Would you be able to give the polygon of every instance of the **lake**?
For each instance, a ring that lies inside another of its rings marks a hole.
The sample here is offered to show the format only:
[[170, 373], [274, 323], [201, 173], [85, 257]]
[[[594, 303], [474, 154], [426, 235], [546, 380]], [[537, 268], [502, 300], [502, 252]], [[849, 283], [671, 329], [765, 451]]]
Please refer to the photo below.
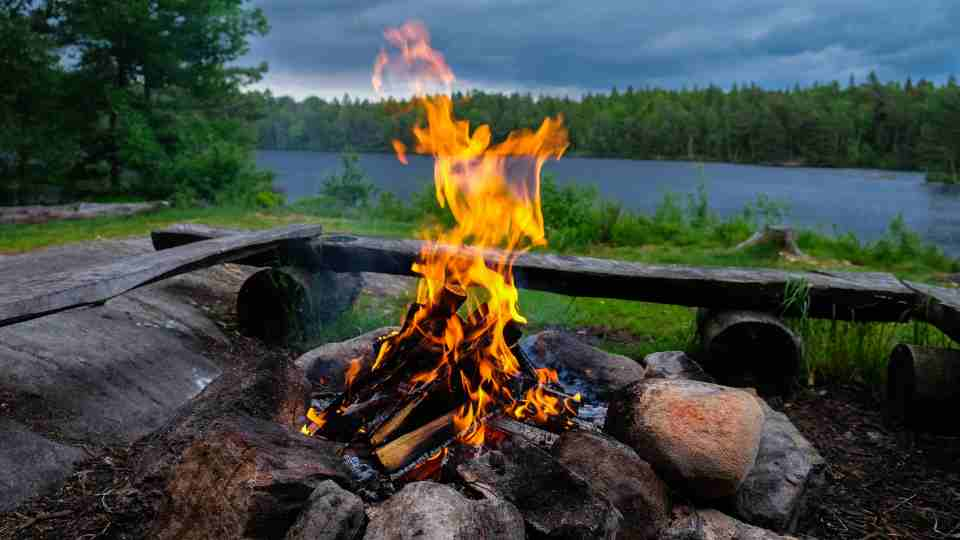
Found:
[[[652, 213], [667, 191], [682, 194], [693, 193], [702, 182], [706, 187], [712, 209], [723, 216], [738, 212], [761, 194], [788, 205], [787, 224], [827, 231], [853, 232], [862, 239], [873, 240], [882, 235], [893, 218], [901, 212], [907, 224], [924, 238], [940, 246], [951, 256], [960, 256], [960, 185], [926, 184], [921, 173], [850, 169], [789, 168], [711, 163], [640, 161], [615, 159], [565, 158], [545, 164], [544, 170], [555, 174], [559, 183], [573, 182], [595, 185], [603, 196], [621, 202], [625, 207]], [[258, 151], [257, 158], [259, 165], [276, 173], [276, 186], [286, 192], [289, 200], [317, 194], [323, 178], [339, 170], [339, 154], [322, 152]], [[404, 166], [391, 154], [361, 154], [359, 164], [378, 187], [406, 199], [432, 179], [433, 159], [425, 156], [408, 156], [409, 164]]]

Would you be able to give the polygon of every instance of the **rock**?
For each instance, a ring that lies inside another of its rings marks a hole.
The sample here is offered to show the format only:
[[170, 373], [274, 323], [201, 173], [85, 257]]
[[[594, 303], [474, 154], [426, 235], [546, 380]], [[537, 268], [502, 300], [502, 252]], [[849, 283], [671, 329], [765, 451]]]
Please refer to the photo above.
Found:
[[663, 479], [674, 488], [683, 490], [697, 499], [714, 499], [734, 495], [753, 466], [757, 455], [764, 418], [763, 411], [754, 397], [743, 391], [697, 381], [662, 379], [650, 379], [633, 384], [623, 390], [610, 402], [605, 427], [606, 431], [635, 450], [639, 456], [649, 462]]
[[[54, 452], [67, 458], [42, 459], [42, 478], [67, 477], [73, 472], [74, 453], [45, 441], [64, 441], [96, 453], [106, 445], [125, 446], [157, 429], [222, 373], [219, 358], [231, 365], [235, 360], [219, 354], [229, 341], [209, 314], [232, 309], [232, 299], [247, 272], [239, 267], [227, 264], [171, 278], [124, 294], [101, 306], [69, 311], [0, 328], [0, 401], [8, 406], [0, 414], [23, 428], [6, 432], [7, 427], [0, 428], [0, 462], [22, 462], [22, 456]], [[1, 258], [0, 282], [14, 282], [26, 275], [46, 275], [103, 264], [152, 252], [148, 238], [77, 243]], [[19, 488], [0, 495], [5, 507], [41, 493], [47, 482], [17, 482]], [[0, 472], [0, 486], [11, 479], [13, 471]], [[30, 438], [24, 430], [37, 434]]]
[[645, 357], [642, 362], [646, 369], [646, 378], [683, 379], [714, 383], [714, 379], [702, 369], [700, 365], [683, 351], [666, 351], [649, 354]]
[[489, 452], [480, 458], [458, 465], [457, 472], [470, 487], [490, 496], [504, 499], [516, 505], [528, 526], [538, 534], [552, 538], [577, 539], [615, 539], [624, 516], [582, 477], [561, 464], [548, 453], [524, 443], [503, 444], [501, 450]]
[[644, 378], [644, 369], [639, 363], [625, 356], [608, 353], [584, 343], [569, 334], [556, 331], [544, 331], [523, 339], [520, 344], [523, 349], [537, 365], [551, 368], [560, 372], [561, 380], [567, 375], [573, 375], [589, 385], [589, 389], [580, 389], [585, 393], [593, 390], [599, 399], [606, 399], [618, 389]]
[[35, 494], [52, 490], [58, 486], [69, 476], [69, 472], [75, 463], [87, 457], [81, 449], [55, 442], [31, 431], [15, 422], [0, 418], [0, 439], [5, 450], [0, 453], [0, 513], [13, 510], [18, 502]]
[[358, 537], [366, 521], [363, 502], [355, 495], [341, 488], [332, 479], [323, 482], [314, 490], [294, 525], [287, 533], [286, 540], [352, 540]]
[[603, 434], [584, 431], [570, 431], [563, 434], [552, 450], [560, 463], [583, 478], [622, 513], [624, 520], [618, 538], [634, 540], [657, 539], [659, 533], [669, 522], [672, 503], [668, 487], [656, 474], [650, 465], [638, 456], [635, 451], [623, 444]]
[[826, 462], [816, 449], [806, 440], [785, 415], [772, 409], [762, 400], [758, 400], [764, 410], [765, 418], [760, 440], [759, 450], [754, 467], [746, 477], [732, 501], [732, 505], [738, 517], [749, 523], [782, 532], [793, 532], [810, 491], [821, 484]]
[[478, 500], [468, 499], [450, 486], [429, 482], [415, 482], [405, 486], [401, 491], [379, 506], [370, 510], [370, 520], [363, 540], [471, 540], [483, 538], [511, 540], [521, 540], [525, 538], [523, 518], [517, 508], [508, 502], [497, 498]]
[[338, 454], [343, 446], [322, 439], [305, 437], [272, 421], [237, 415], [214, 420], [202, 435], [183, 451], [178, 463], [169, 474], [166, 483], [167, 498], [150, 538], [187, 540], [192, 539], [252, 537], [263, 538], [283, 538], [314, 491], [326, 480], [333, 480], [342, 485], [351, 485], [352, 480], [345, 464]]
[[384, 327], [366, 333], [345, 341], [325, 344], [302, 355], [295, 361], [296, 365], [305, 371], [307, 380], [314, 389], [321, 388], [328, 392], [340, 392], [344, 390], [344, 375], [353, 360], [359, 358], [365, 364], [371, 364], [375, 359], [373, 355], [373, 346], [376, 339], [398, 329], [398, 327]]
[[664, 540], [798, 540], [792, 536], [783, 536], [772, 531], [749, 525], [739, 521], [716, 510], [697, 510], [687, 507], [677, 507], [674, 511], [674, 518], [670, 525], [660, 537]]

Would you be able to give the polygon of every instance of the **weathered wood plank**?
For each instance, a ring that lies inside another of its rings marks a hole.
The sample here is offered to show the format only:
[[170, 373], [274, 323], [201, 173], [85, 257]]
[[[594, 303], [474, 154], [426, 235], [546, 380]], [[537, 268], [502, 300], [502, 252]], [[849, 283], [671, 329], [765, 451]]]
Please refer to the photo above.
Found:
[[170, 277], [225, 262], [232, 262], [274, 250], [293, 242], [304, 242], [321, 234], [320, 225], [293, 225], [285, 228], [226, 236], [198, 242], [162, 252], [151, 253], [87, 269], [35, 276], [28, 276], [23, 279], [0, 284], [0, 327], [78, 307], [99, 304], [128, 291]]
[[906, 281], [903, 281], [905, 285], [915, 291], [920, 297], [916, 310], [915, 316], [919, 319], [934, 325], [955, 341], [960, 343], [960, 294], [956, 291], [939, 287]]
[[[699, 267], [672, 265], [653, 265], [606, 259], [535, 253], [518, 255], [514, 264], [514, 273], [518, 287], [575, 296], [613, 298], [717, 309], [738, 309], [782, 313], [787, 286], [806, 288], [809, 298], [806, 315], [815, 318], [867, 321], [904, 321], [910, 318], [918, 300], [917, 293], [888, 273], [821, 272], [795, 272], [770, 269]], [[338, 235], [327, 235], [312, 244], [322, 251], [322, 265], [336, 272], [371, 272], [402, 275], [416, 275], [410, 270], [424, 246], [422, 241]], [[191, 233], [197, 240], [207, 237], [199, 230], [182, 229], [181, 234]], [[488, 260], [496, 260], [501, 253], [491, 250], [486, 253]], [[799, 314], [794, 308], [788, 315]]]
[[[721, 309], [739, 309], [774, 312], [782, 311], [787, 285], [807, 287], [809, 296], [808, 317], [872, 321], [902, 321], [908, 319], [916, 301], [916, 294], [888, 273], [794, 272], [771, 269], [700, 267], [673, 265], [652, 265], [614, 260], [551, 254], [529, 253], [518, 256], [514, 264], [514, 273], [518, 287], [575, 296], [614, 298], [668, 304]], [[325, 266], [339, 272], [356, 271], [412, 275], [411, 266], [419, 255], [423, 243], [412, 240], [399, 240], [346, 236], [328, 236], [323, 239], [323, 257]], [[488, 258], [496, 260], [497, 252], [488, 252]]]

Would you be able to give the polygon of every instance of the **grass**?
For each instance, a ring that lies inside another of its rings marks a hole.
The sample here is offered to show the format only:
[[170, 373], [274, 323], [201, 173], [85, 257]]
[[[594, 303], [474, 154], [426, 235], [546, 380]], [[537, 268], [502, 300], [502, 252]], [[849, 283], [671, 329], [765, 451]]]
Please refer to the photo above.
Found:
[[[958, 270], [957, 262], [923, 244], [901, 224], [891, 223], [891, 233], [880, 241], [867, 245], [850, 236], [827, 236], [806, 231], [799, 235], [799, 245], [812, 258], [784, 260], [775, 249], [761, 246], [738, 252], [730, 249], [752, 230], [745, 222], [722, 222], [709, 215], [705, 200], [693, 203], [685, 212], [674, 204], [652, 217], [614, 215], [607, 206], [603, 211], [611, 235], [610, 242], [559, 242], [562, 252], [656, 264], [762, 267], [802, 270], [884, 271], [917, 281], [936, 282], [949, 272]], [[194, 222], [223, 227], [259, 229], [298, 222], [321, 223], [326, 231], [392, 237], [412, 237], [418, 228], [412, 222], [369, 218], [379, 213], [367, 211], [332, 214], [318, 209], [324, 206], [310, 201], [290, 207], [260, 211], [238, 208], [170, 209], [133, 217], [53, 222], [35, 225], [0, 225], [0, 253], [9, 254], [73, 242], [140, 235], [177, 222]], [[695, 310], [689, 308], [610, 299], [580, 298], [523, 290], [520, 296], [520, 311], [531, 321], [528, 332], [550, 327], [572, 328], [600, 339], [602, 348], [635, 358], [657, 351], [689, 349], [695, 342]], [[855, 323], [799, 318], [788, 321], [804, 339], [806, 363], [804, 378], [810, 384], [841, 381], [863, 381], [879, 389], [883, 386], [886, 359], [897, 342], [945, 346], [955, 346], [946, 336], [927, 324]], [[354, 308], [335, 323], [325, 326], [310, 344], [345, 339], [378, 327], [398, 324], [411, 297], [389, 298], [362, 295]], [[794, 283], [784, 292], [788, 302], [805, 302], [804, 283]], [[561, 237], [569, 231], [553, 231]]]

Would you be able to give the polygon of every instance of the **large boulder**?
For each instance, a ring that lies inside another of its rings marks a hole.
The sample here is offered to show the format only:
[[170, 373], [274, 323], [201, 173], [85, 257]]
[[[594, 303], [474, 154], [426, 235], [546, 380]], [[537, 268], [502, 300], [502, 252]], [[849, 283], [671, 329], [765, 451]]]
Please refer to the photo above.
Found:
[[819, 453], [799, 432], [786, 415], [771, 408], [762, 399], [758, 400], [766, 413], [756, 463], [741, 485], [731, 503], [738, 517], [752, 524], [779, 531], [793, 532], [810, 492], [822, 483], [825, 461]]
[[700, 365], [683, 351], [666, 351], [649, 354], [641, 361], [646, 369], [646, 378], [683, 379], [714, 383], [714, 379], [704, 371]]
[[314, 490], [297, 520], [287, 533], [286, 540], [352, 540], [358, 537], [366, 521], [366, 517], [363, 503], [359, 497], [341, 488], [332, 479], [323, 482]]
[[606, 399], [617, 390], [629, 384], [644, 378], [644, 368], [637, 362], [625, 356], [609, 353], [586, 344], [567, 333], [555, 331], [544, 331], [525, 338], [521, 342], [521, 346], [536, 364], [557, 370], [560, 374], [562, 383], [565, 376], [573, 376], [588, 384], [586, 388], [579, 390], [586, 394], [595, 393], [597, 398]]
[[670, 525], [661, 535], [661, 540], [799, 540], [792, 536], [783, 536], [772, 531], [744, 523], [718, 511], [710, 509], [700, 510], [687, 507], [677, 507], [674, 511], [673, 519]]
[[614, 540], [624, 519], [621, 513], [583, 478], [560, 463], [551, 455], [533, 446], [520, 442], [503, 445], [499, 451], [492, 451], [479, 458], [459, 465], [457, 471], [464, 482], [477, 491], [506, 500], [516, 505], [530, 529], [539, 535], [551, 538], [576, 539], [599, 539]]
[[481, 500], [468, 499], [450, 486], [429, 482], [416, 482], [407, 485], [398, 493], [379, 506], [369, 510], [370, 520], [364, 536], [364, 540], [473, 540], [479, 538], [494, 538], [508, 540], [521, 540], [525, 538], [523, 518], [517, 509], [509, 502], [496, 498]]
[[672, 503], [668, 487], [656, 474], [648, 463], [639, 457], [633, 449], [603, 434], [585, 431], [570, 431], [563, 434], [552, 449], [559, 462], [584, 479], [623, 514], [624, 520], [618, 538], [624, 540], [637, 540], [656, 539], [661, 531], [669, 522]]
[[627, 444], [652, 465], [659, 475], [671, 485], [698, 499], [715, 499], [734, 495], [753, 466], [757, 455], [764, 418], [763, 411], [753, 396], [743, 391], [703, 382], [685, 380], [653, 379], [633, 384], [623, 390], [610, 403], [604, 430]]

